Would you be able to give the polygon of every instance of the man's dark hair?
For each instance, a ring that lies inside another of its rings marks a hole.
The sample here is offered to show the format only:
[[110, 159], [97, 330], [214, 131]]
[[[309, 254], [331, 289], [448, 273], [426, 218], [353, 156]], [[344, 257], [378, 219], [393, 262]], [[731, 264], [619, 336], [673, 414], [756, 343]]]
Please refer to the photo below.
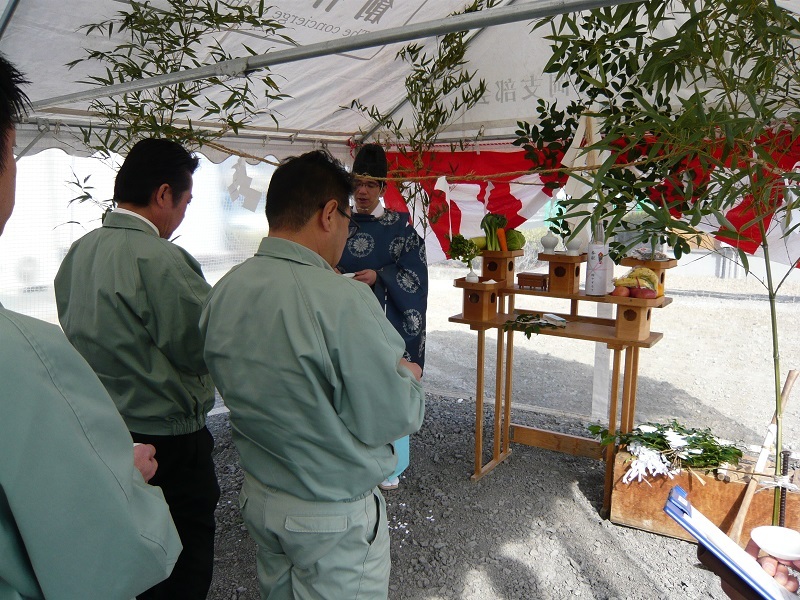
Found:
[[[17, 120], [25, 114], [30, 103], [26, 94], [21, 90], [21, 86], [29, 83], [19, 71], [4, 57], [0, 54], [0, 148], [4, 148], [10, 133], [13, 129]], [[7, 157], [0, 151], [0, 173], [6, 169], [6, 160], [13, 157]]]
[[191, 188], [192, 176], [198, 166], [200, 160], [177, 142], [160, 138], [150, 138], [138, 142], [131, 148], [116, 177], [114, 189], [114, 201], [133, 204], [139, 206], [147, 206], [153, 194], [163, 184], [167, 184], [171, 187], [176, 204], [179, 195]]
[[313, 215], [331, 199], [336, 199], [340, 209], [345, 210], [353, 191], [351, 176], [340, 162], [325, 151], [312, 151], [297, 157], [291, 157], [283, 161], [273, 174], [269, 186], [266, 197], [266, 215], [270, 228], [298, 231], [311, 219]]
[[[364, 175], [382, 180], [386, 179], [388, 172], [388, 167], [387, 158], [384, 150], [379, 144], [364, 144], [356, 156], [353, 164], [352, 173], [357, 176]], [[379, 181], [382, 187], [385, 181]]]

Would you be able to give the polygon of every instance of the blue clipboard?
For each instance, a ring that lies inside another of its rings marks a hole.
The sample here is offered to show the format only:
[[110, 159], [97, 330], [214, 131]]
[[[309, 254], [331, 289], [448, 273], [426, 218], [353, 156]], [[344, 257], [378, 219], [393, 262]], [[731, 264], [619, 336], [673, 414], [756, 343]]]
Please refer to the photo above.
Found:
[[760, 597], [766, 600], [798, 600], [798, 596], [779, 585], [761, 568], [760, 564], [699, 511], [692, 506], [684, 489], [676, 485], [671, 491], [663, 510], [696, 539], [701, 546], [711, 553], [732, 571]]

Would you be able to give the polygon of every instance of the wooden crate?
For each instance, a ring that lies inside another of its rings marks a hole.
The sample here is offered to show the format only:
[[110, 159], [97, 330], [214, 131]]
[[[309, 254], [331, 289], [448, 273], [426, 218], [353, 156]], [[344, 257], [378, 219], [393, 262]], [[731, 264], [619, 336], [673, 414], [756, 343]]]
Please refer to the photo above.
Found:
[[[721, 529], [727, 533], [735, 518], [747, 484], [739, 481], [724, 482], [707, 475], [695, 475], [684, 471], [671, 479], [665, 477], [649, 478], [649, 483], [641, 482], [623, 483], [622, 478], [627, 468], [626, 462], [632, 457], [626, 452], [618, 452], [614, 465], [610, 520], [615, 523], [689, 541], [695, 541], [691, 536], [663, 511], [669, 492], [677, 484], [685, 489], [692, 504]], [[755, 526], [772, 525], [773, 491], [757, 491], [749, 508], [740, 539], [740, 543], [743, 547], [747, 542], [751, 531]], [[800, 493], [788, 493], [786, 507], [786, 526], [796, 529], [800, 528]], [[705, 484], [701, 484], [699, 476]]]
[[523, 272], [517, 274], [517, 283], [518, 287], [536, 289], [544, 291], [547, 291], [548, 287], [549, 275], [544, 273], [537, 273]]

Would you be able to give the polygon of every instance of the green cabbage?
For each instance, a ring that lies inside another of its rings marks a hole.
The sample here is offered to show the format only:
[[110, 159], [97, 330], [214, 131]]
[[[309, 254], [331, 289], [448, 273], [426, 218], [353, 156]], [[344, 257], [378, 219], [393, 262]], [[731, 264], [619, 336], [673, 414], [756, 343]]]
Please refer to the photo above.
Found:
[[525, 237], [522, 233], [515, 229], [510, 229], [505, 232], [506, 238], [507, 247], [509, 251], [514, 250], [518, 250], [523, 249], [526, 243]]

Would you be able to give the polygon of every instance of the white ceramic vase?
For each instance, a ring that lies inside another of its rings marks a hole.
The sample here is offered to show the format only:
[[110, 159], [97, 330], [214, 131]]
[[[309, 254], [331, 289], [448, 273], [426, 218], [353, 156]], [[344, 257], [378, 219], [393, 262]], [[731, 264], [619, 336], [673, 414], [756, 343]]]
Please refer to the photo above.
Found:
[[566, 254], [572, 256], [578, 256], [582, 252], [580, 252], [583, 241], [577, 236], [573, 236], [573, 237], [565, 241]]
[[469, 266], [470, 270], [466, 277], [465, 276], [465, 281], [471, 283], [478, 283], [479, 281], [479, 277], [475, 271], [473, 269], [471, 263]]
[[553, 254], [557, 245], [560, 239], [552, 233], [554, 232], [548, 230], [547, 234], [540, 239], [541, 244], [543, 249], [542, 252], [546, 254]]

